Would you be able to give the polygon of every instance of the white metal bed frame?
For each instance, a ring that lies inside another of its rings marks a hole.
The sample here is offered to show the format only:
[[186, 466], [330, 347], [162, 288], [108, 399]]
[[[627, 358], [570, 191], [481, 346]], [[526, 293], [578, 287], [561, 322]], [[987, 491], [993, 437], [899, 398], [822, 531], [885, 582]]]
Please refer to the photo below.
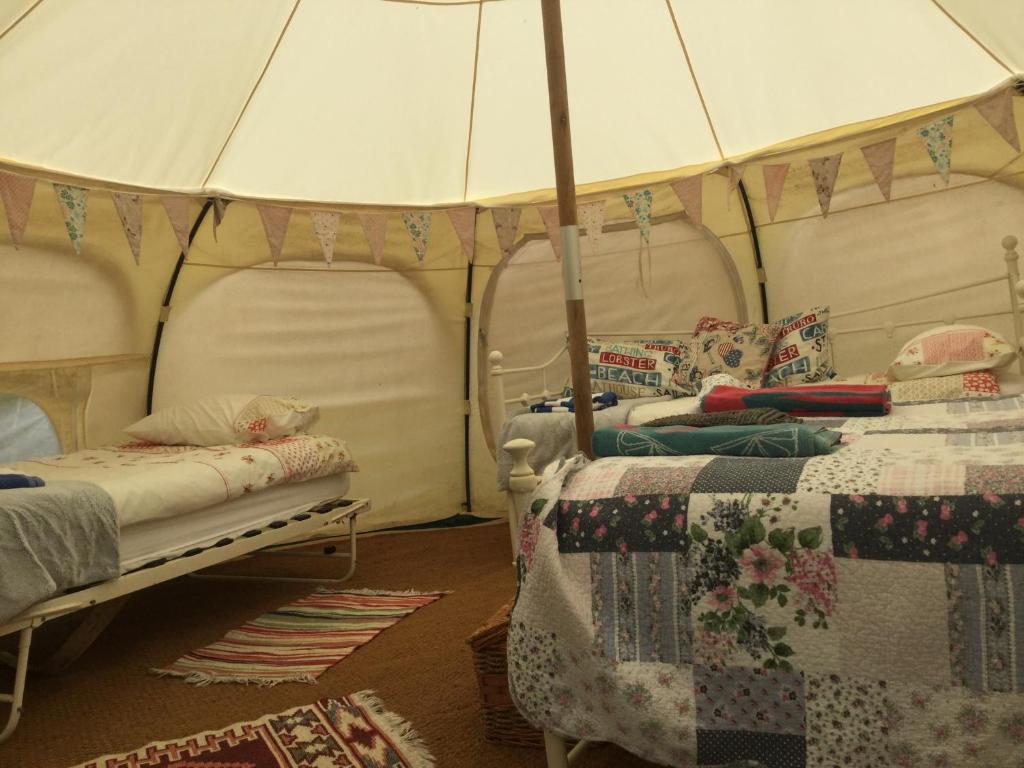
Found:
[[[1006, 270], [1005, 275], [962, 284], [940, 291], [917, 295], [898, 301], [831, 314], [830, 319], [849, 317], [890, 308], [988, 285], [1007, 284], [1010, 301], [1010, 310], [989, 312], [981, 315], [961, 316], [950, 314], [940, 318], [922, 319], [902, 323], [886, 322], [876, 325], [830, 331], [830, 335], [837, 335], [883, 331], [890, 340], [898, 328], [978, 319], [1012, 313], [1019, 369], [1024, 374], [1024, 282], [1020, 277], [1016, 236], [1005, 236], [1002, 241]], [[549, 397], [547, 370], [567, 351], [565, 346], [552, 357], [538, 365], [507, 369], [502, 367], [503, 355], [497, 351], [490, 352], [492, 386], [488, 388], [489, 412], [492, 416], [491, 427], [495, 440], [499, 439], [507, 404], [528, 404], [531, 400]], [[541, 480], [529, 463], [529, 454], [535, 444], [529, 440], [516, 438], [501, 447], [511, 455], [513, 464], [509, 480], [508, 504], [513, 553], [518, 549], [517, 535], [520, 522], [530, 506], [532, 494]], [[580, 741], [569, 750], [565, 737], [546, 729], [544, 734], [547, 768], [569, 768], [589, 746], [590, 742]], [[534, 394], [524, 393], [519, 397], [506, 397], [502, 376], [529, 372], [541, 372], [542, 391]], [[645, 331], [594, 335], [637, 338], [684, 338], [692, 334], [682, 334]]]
[[[283, 525], [268, 524], [261, 527], [259, 536], [239, 536], [224, 546], [213, 545], [192, 556], [180, 556], [159, 565], [139, 569], [113, 579], [43, 601], [0, 626], [0, 637], [18, 633], [18, 648], [15, 654], [0, 652], [0, 660], [15, 668], [13, 692], [0, 694], [0, 705], [7, 704], [10, 708], [5, 726], [0, 731], [0, 745], [15, 732], [23, 711], [30, 650], [34, 631], [48, 622], [85, 609], [95, 609], [99, 612], [97, 621], [85, 620], [52, 658], [57, 661], [42, 666], [49, 672], [62, 670], [82, 653], [116, 614], [122, 602], [134, 592], [185, 575], [201, 578], [262, 580], [327, 584], [340, 584], [353, 576], [357, 563], [357, 545], [356, 524], [358, 515], [370, 511], [369, 499], [354, 499], [324, 511], [316, 511], [322, 504], [311, 505], [308, 512], [291, 514]], [[197, 571], [269, 549], [273, 550], [263, 553], [285, 556], [310, 556], [345, 559], [349, 561], [347, 572], [338, 578], [321, 579], [256, 575], [198, 574]], [[346, 536], [348, 540], [348, 552], [336, 552], [333, 546], [324, 548], [322, 553], [288, 551], [286, 547], [328, 543]], [[347, 531], [329, 530], [347, 524]]]

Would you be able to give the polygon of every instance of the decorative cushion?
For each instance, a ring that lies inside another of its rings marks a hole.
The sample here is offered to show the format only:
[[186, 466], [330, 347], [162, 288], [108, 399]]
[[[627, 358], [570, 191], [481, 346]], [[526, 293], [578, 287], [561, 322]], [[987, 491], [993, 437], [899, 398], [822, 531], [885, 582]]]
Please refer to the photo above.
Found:
[[588, 337], [589, 362], [592, 387], [595, 392], [614, 392], [621, 398], [635, 398], [652, 396], [694, 394], [681, 388], [673, 383], [673, 376], [682, 359], [684, 344], [677, 340], [611, 340]]
[[737, 331], [743, 327], [743, 324], [738, 322], [725, 320], [712, 316], [703, 316], [698, 322], [694, 330], [695, 335], [702, 332], [709, 331], [724, 330], [732, 332]]
[[1000, 395], [1002, 391], [997, 375], [990, 371], [977, 371], [968, 373], [924, 378], [904, 381], [894, 381], [884, 372], [868, 374], [847, 380], [851, 383], [876, 384], [887, 384], [894, 404], [918, 401], [958, 399], [972, 397], [994, 397]]
[[789, 316], [778, 321], [781, 330], [769, 363], [765, 383], [766, 387], [776, 387], [825, 382], [836, 377], [828, 334], [829, 306], [819, 306]]
[[688, 354], [684, 354], [676, 378], [681, 385], [688, 385], [692, 388], [699, 389], [701, 380], [716, 373], [728, 373], [747, 385], [754, 387], [761, 387], [769, 357], [779, 333], [779, 326], [755, 324], [742, 326], [735, 330], [723, 329], [697, 332], [689, 346]]
[[263, 441], [285, 437], [303, 432], [319, 418], [318, 408], [293, 398], [245, 394], [212, 396], [187, 405], [174, 406], [157, 411], [126, 428], [125, 433], [137, 439], [156, 444], [210, 446]]
[[944, 325], [929, 330], [915, 337], [904, 346], [888, 369], [891, 378], [901, 381], [995, 369], [1007, 366], [1015, 360], [1017, 355], [1012, 345], [1000, 335], [979, 326], [969, 325]]

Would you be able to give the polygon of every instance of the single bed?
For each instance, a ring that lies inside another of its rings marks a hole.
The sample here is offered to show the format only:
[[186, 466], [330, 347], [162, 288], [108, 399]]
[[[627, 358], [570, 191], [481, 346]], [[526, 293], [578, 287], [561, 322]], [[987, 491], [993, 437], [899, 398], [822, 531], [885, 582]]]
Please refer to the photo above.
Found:
[[[12, 705], [8, 721], [0, 733], [0, 743], [11, 735], [19, 719], [33, 631], [45, 623], [85, 608], [99, 607], [98, 618], [83, 623], [84, 633], [70, 638], [46, 667], [64, 666], [82, 651], [113, 615], [122, 598], [142, 588], [262, 550], [284, 547], [297, 541], [328, 542], [348, 533], [349, 551], [337, 554], [331, 545], [323, 554], [348, 559], [347, 572], [335, 579], [313, 581], [337, 583], [351, 576], [356, 564], [355, 519], [370, 508], [367, 500], [346, 500], [351, 473], [358, 469], [343, 441], [318, 435], [298, 435], [255, 443], [213, 447], [167, 446], [138, 443], [95, 449], [7, 465], [2, 471], [39, 476], [48, 486], [27, 492], [85, 488], [110, 502], [116, 519], [111, 541], [83, 541], [77, 553], [72, 542], [62, 542], [56, 554], [71, 553], [86, 562], [92, 552], [114, 548], [114, 560], [104, 580], [85, 579], [79, 574], [95, 572], [80, 566], [57, 574], [45, 595], [26, 606], [10, 602], [19, 598], [16, 590], [1, 589], [0, 637], [20, 632], [17, 655], [5, 655], [16, 671], [14, 692], [0, 695], [0, 701]], [[81, 530], [100, 537], [104, 534], [86, 520]], [[47, 557], [55, 557], [48, 541], [37, 542]]]

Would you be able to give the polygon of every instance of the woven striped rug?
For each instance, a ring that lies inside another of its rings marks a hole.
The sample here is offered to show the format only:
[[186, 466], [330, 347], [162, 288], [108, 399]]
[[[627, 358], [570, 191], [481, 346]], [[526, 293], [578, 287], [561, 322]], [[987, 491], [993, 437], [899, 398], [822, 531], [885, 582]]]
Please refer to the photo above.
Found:
[[321, 674], [386, 629], [417, 610], [441, 598], [445, 593], [394, 592], [363, 590], [332, 591], [321, 589], [311, 595], [288, 604], [227, 633], [221, 640], [187, 654], [168, 666], [150, 670], [156, 675], [182, 677], [188, 682], [199, 685], [224, 682], [247, 683], [269, 686], [284, 682], [314, 683]]

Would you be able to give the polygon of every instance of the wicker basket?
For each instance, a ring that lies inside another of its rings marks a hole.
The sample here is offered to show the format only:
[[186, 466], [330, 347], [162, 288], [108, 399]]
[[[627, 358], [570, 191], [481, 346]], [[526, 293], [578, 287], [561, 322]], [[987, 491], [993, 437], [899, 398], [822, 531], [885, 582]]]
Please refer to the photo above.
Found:
[[543, 735], [524, 720], [513, 703], [509, 693], [508, 672], [506, 653], [509, 616], [512, 606], [511, 601], [503, 607], [467, 641], [473, 652], [475, 668], [479, 686], [486, 739], [491, 742], [515, 746], [538, 748], [543, 748]]

